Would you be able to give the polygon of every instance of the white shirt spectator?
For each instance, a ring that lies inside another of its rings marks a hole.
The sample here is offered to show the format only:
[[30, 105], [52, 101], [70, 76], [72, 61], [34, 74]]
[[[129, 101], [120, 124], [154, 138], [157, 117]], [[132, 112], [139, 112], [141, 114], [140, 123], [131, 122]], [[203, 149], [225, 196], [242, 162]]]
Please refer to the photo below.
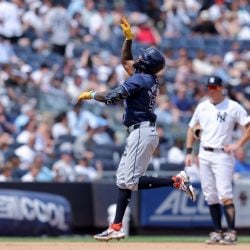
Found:
[[62, 123], [58, 122], [58, 123], [53, 124], [52, 129], [52, 135], [54, 139], [56, 139], [62, 135], [68, 135], [70, 133], [69, 128]]
[[184, 162], [185, 158], [185, 156], [182, 150], [179, 148], [175, 146], [174, 146], [170, 148], [168, 152], [168, 158], [167, 158], [169, 163], [178, 164], [182, 164]]
[[29, 172], [26, 174], [22, 177], [21, 176], [21, 181], [24, 182], [34, 182], [36, 180], [34, 176]]
[[21, 169], [25, 170], [29, 168], [31, 163], [32, 163], [36, 154], [35, 149], [34, 151], [34, 147], [36, 139], [36, 138], [35, 134], [31, 134], [29, 137], [28, 143], [27, 145], [23, 145], [19, 147], [15, 150], [15, 154], [19, 157], [20, 161], [21, 161], [20, 166]]
[[96, 127], [97, 120], [95, 115], [90, 112], [86, 110], [82, 111], [81, 110], [79, 116], [75, 111], [71, 110], [72, 111], [69, 111], [67, 115], [68, 119], [68, 122], [71, 133], [74, 136], [79, 136], [86, 132], [88, 126], [95, 127]]
[[27, 145], [23, 145], [15, 150], [15, 154], [19, 157], [21, 161], [20, 168], [25, 170], [29, 168], [30, 164], [32, 163], [34, 158], [36, 154], [36, 152], [31, 148]]
[[67, 93], [70, 97], [73, 102], [76, 101], [79, 95], [86, 87], [85, 82], [84, 84], [83, 77], [81, 75], [77, 74], [72, 81], [69, 81], [67, 85], [66, 90]]
[[13, 179], [6, 177], [6, 176], [1, 174], [0, 177], [0, 182], [5, 182], [10, 181]]
[[54, 164], [52, 167], [53, 173], [54, 171], [55, 181], [62, 182], [68, 181], [71, 182], [75, 181], [75, 174], [73, 166], [71, 161], [71, 157], [69, 153], [65, 152], [67, 153], [62, 153], [62, 158], [55, 163]]
[[20, 17], [18, 7], [13, 3], [8, 2], [6, 1], [2, 1], [4, 2], [0, 2], [0, 18], [1, 22], [0, 29], [0, 34], [1, 34], [7, 37], [12, 37], [16, 36], [18, 37], [22, 35], [23, 34]]
[[76, 179], [79, 181], [89, 181], [87, 180], [91, 181], [95, 180], [97, 178], [98, 174], [95, 168], [91, 166], [87, 166], [77, 165], [75, 167]]
[[61, 6], [59, 6], [51, 8], [46, 17], [46, 23], [47, 29], [51, 31], [51, 40], [52, 44], [61, 45], [65, 45], [68, 43], [70, 36], [70, 21], [66, 11], [66, 9]]
[[37, 15], [35, 11], [36, 10], [34, 7], [33, 9], [26, 12], [24, 14], [22, 18], [23, 23], [27, 26], [33, 27], [37, 34], [42, 33], [44, 30], [44, 24], [42, 18], [38, 15]]

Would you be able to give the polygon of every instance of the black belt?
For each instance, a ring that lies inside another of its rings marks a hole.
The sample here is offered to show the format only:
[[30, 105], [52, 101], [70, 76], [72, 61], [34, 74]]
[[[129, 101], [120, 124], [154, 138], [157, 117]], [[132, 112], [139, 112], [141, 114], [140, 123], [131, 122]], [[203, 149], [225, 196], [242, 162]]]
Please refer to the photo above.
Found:
[[[141, 125], [145, 125], [143, 121], [142, 123], [139, 123], [132, 125], [128, 128], [127, 129], [128, 134], [129, 133], [134, 130], [139, 128]], [[148, 126], [150, 126], [155, 127], [156, 123], [154, 122], [149, 122]]]
[[207, 147], [203, 147], [204, 150], [207, 151], [213, 152], [218, 151], [224, 151], [224, 149], [222, 148], [215, 148]]

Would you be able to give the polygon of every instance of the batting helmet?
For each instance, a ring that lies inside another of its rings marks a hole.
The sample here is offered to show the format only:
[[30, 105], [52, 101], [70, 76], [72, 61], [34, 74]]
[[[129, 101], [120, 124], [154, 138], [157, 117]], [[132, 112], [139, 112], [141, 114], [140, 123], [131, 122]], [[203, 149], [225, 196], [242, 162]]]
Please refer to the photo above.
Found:
[[158, 50], [155, 48], [152, 47], [148, 48], [146, 50], [140, 49], [141, 53], [141, 55], [138, 59], [134, 65], [135, 69], [142, 71], [146, 73], [152, 74], [156, 74], [165, 67], [165, 58], [163, 54]]

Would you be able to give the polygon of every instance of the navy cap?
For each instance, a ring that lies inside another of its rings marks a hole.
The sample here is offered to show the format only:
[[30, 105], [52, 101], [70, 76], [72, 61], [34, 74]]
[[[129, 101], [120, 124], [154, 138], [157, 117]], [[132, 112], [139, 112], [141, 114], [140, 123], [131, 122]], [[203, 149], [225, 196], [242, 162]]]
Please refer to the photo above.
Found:
[[222, 79], [220, 77], [216, 76], [209, 76], [206, 86], [223, 86], [222, 81]]

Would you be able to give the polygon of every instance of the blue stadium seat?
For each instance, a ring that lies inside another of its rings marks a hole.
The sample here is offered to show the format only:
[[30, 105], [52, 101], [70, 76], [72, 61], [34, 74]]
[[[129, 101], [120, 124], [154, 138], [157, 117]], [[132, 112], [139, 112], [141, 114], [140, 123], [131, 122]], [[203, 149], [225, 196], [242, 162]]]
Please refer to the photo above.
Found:
[[93, 149], [94, 154], [94, 158], [92, 159], [96, 162], [97, 161], [101, 161], [103, 165], [103, 169], [109, 171], [115, 171], [117, 168], [119, 164], [122, 152], [122, 148], [123, 147], [112, 144], [105, 144], [101, 145], [95, 145]]
[[160, 170], [173, 171], [180, 171], [184, 169], [184, 164], [167, 163], [161, 163], [160, 166]]

